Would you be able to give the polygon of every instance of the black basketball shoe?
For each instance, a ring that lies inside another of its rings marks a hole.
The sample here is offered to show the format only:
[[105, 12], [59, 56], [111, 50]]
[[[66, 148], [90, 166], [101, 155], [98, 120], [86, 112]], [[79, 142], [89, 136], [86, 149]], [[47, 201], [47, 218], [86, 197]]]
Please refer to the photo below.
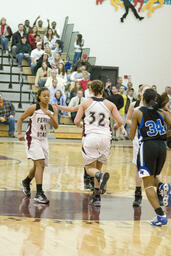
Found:
[[95, 176], [97, 179], [99, 183], [99, 187], [102, 194], [102, 190], [103, 191], [108, 180], [110, 175], [109, 174], [108, 172], [104, 172], [104, 173], [97, 172]]
[[37, 193], [34, 199], [36, 202], [44, 204], [48, 204], [49, 202], [49, 201], [43, 191], [38, 193]]
[[29, 197], [31, 195], [30, 188], [30, 184], [26, 184], [23, 180], [21, 183], [21, 186], [24, 194]]
[[101, 205], [101, 203], [100, 190], [96, 191], [96, 188], [93, 193], [93, 196], [89, 203], [89, 205], [100, 207]]
[[133, 204], [133, 206], [140, 206], [142, 202], [142, 196], [141, 192], [136, 192], [135, 194], [135, 198]]

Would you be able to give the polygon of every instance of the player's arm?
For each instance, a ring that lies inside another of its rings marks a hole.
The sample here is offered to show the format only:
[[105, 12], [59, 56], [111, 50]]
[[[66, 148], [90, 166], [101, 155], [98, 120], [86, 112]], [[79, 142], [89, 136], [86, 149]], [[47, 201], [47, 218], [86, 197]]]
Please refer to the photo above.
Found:
[[25, 141], [24, 136], [22, 136], [22, 124], [23, 120], [24, 120], [28, 117], [33, 115], [33, 114], [36, 109], [36, 105], [34, 105], [30, 107], [19, 117], [17, 124], [17, 130], [18, 138], [20, 141], [24, 141], [24, 139]]
[[139, 110], [136, 110], [133, 112], [131, 125], [130, 130], [129, 136], [131, 140], [133, 140], [135, 136], [137, 128], [139, 115], [137, 114], [139, 114]]
[[84, 102], [80, 104], [77, 114], [74, 120], [74, 124], [80, 127], [80, 123], [84, 114], [84, 108], [85, 110], [84, 106]]
[[55, 104], [51, 104], [53, 105], [57, 108], [63, 111], [70, 112], [77, 112], [79, 108], [79, 105], [73, 107], [65, 106], [61, 106], [54, 103]]
[[120, 115], [118, 109], [117, 111], [117, 107], [113, 104], [111, 102], [112, 107], [111, 112], [113, 118], [116, 122], [118, 124], [115, 124], [115, 129], [118, 129], [120, 127], [124, 124], [123, 120]]
[[57, 121], [58, 113], [57, 108], [56, 108], [53, 106], [52, 105], [53, 109], [53, 114], [50, 113], [52, 112], [48, 110], [45, 112], [44, 110], [44, 113], [48, 115], [50, 118], [51, 123], [54, 128], [57, 129], [58, 127], [58, 119]]
[[131, 103], [128, 109], [128, 111], [126, 117], [126, 122], [130, 127], [132, 122], [132, 117], [134, 110], [135, 102]]

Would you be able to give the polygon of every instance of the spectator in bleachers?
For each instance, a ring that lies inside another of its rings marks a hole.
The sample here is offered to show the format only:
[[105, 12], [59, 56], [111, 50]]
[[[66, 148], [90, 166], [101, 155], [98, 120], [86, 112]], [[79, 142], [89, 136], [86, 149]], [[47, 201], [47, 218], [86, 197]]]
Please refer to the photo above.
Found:
[[55, 49], [55, 44], [57, 39], [56, 36], [53, 35], [53, 32], [51, 28], [48, 28], [46, 35], [44, 37], [44, 44], [48, 43], [50, 48], [53, 50]]
[[[67, 81], [70, 82], [71, 82], [71, 78], [70, 80], [72, 73], [72, 69], [66, 69], [67, 74]], [[65, 67], [66, 68], [66, 64]]]
[[87, 88], [84, 92], [84, 96], [86, 99], [94, 96], [92, 95], [90, 90], [91, 88], [91, 82], [90, 80], [87, 84]]
[[79, 81], [83, 80], [83, 75], [82, 70], [83, 72], [83, 67], [79, 67], [77, 70], [77, 71], [72, 72], [71, 77], [70, 75], [70, 80], [73, 81]]
[[65, 93], [66, 101], [66, 105], [68, 105], [70, 101], [71, 89], [71, 83], [68, 83], [65, 88]]
[[30, 45], [32, 50], [36, 48], [36, 47], [37, 42], [42, 42], [41, 38], [37, 31], [37, 27], [35, 26], [34, 25], [31, 31], [28, 35], [28, 41]]
[[81, 57], [82, 53], [82, 49], [84, 45], [84, 41], [82, 37], [82, 34], [78, 34], [76, 38], [76, 40], [74, 44], [75, 51], [74, 53], [73, 64], [72, 62], [73, 66]]
[[[65, 98], [64, 97], [61, 90], [57, 90], [54, 97], [53, 98], [52, 102], [50, 103], [55, 104], [62, 106], [66, 106]], [[66, 112], [59, 109], [58, 110], [58, 124], [60, 124], [61, 115], [66, 115]]]
[[[82, 90], [81, 87], [80, 81], [74, 81], [76, 82], [72, 82], [72, 86], [70, 94], [70, 99], [71, 99], [77, 95], [78, 90]], [[74, 83], [74, 87], [73, 85]]]
[[76, 71], [79, 67], [85, 66], [85, 70], [89, 72], [90, 74], [92, 70], [92, 67], [90, 63], [89, 63], [87, 59], [88, 57], [88, 55], [86, 54], [82, 54], [82, 56], [81, 60], [79, 60], [73, 65], [72, 70], [72, 71]]
[[20, 43], [21, 43], [21, 39], [23, 36], [27, 36], [24, 34], [24, 28], [23, 24], [19, 24], [18, 27], [18, 31], [13, 34], [12, 39], [12, 52], [13, 56], [16, 56], [16, 52], [17, 44]]
[[53, 57], [56, 53], [61, 54], [62, 52], [62, 50], [61, 45], [59, 40], [56, 40], [55, 44], [55, 48], [56, 49], [52, 50]]
[[[83, 96], [83, 91], [82, 90], [78, 90], [77, 92], [77, 96], [73, 97], [70, 102], [69, 105], [69, 107], [73, 107], [81, 104], [85, 99]], [[72, 121], [74, 121], [74, 120], [76, 116], [77, 112], [73, 112], [72, 111], [71, 116]]]
[[53, 80], [57, 80], [58, 87], [59, 85], [61, 87], [63, 91], [65, 90], [65, 86], [61, 78], [59, 77], [57, 77], [57, 70], [53, 69], [52, 68], [50, 77], [48, 77], [46, 82], [45, 87], [49, 87], [48, 88], [52, 86], [52, 82]]
[[10, 40], [12, 35], [12, 31], [10, 27], [10, 25], [9, 27], [6, 23], [6, 19], [3, 17], [2, 19], [1, 17], [0, 26], [0, 42], [3, 50], [4, 49], [6, 51], [10, 50], [9, 49], [8, 47], [8, 43]]
[[[52, 32], [53, 30], [53, 34], [59, 41], [60, 37], [60, 31], [58, 27], [57, 29], [57, 24], [54, 20], [51, 24]], [[48, 28], [50, 28], [50, 26], [48, 23]]]
[[52, 85], [49, 87], [48, 88], [50, 92], [50, 101], [51, 103], [57, 90], [59, 90], [63, 93], [62, 94], [64, 97], [65, 99], [65, 94], [63, 89], [58, 82], [58, 78], [57, 80], [56, 78], [52, 80]]
[[107, 79], [105, 85], [105, 89], [104, 90], [106, 97], [108, 97], [112, 95], [113, 95], [112, 92], [112, 84], [110, 79]]
[[[47, 31], [47, 28], [43, 27], [43, 22], [44, 21], [40, 20], [39, 19], [37, 27], [38, 35], [39, 33], [43, 41], [45, 35]], [[37, 22], [37, 20], [41, 17], [39, 16], [38, 16], [33, 24], [33, 26], [35, 26]]]
[[127, 87], [121, 83], [123, 83], [122, 77], [118, 77], [116, 87], [118, 90], [119, 91], [120, 91], [120, 87], [123, 86], [124, 87], [124, 91], [128, 90], [127, 89]]
[[37, 42], [36, 47], [36, 48], [31, 51], [31, 64], [32, 74], [35, 75], [36, 73], [34, 71], [37, 64], [37, 62], [43, 54], [44, 52], [44, 50], [42, 50], [42, 44], [41, 42]]
[[35, 83], [35, 85], [41, 87], [39, 88], [44, 87], [45, 84], [48, 77], [50, 77], [51, 69], [47, 66], [46, 62], [43, 62], [41, 68], [39, 68], [36, 74]]
[[24, 25], [24, 34], [28, 35], [30, 32], [31, 34], [32, 28], [30, 25], [30, 21], [29, 20], [25, 20]]
[[19, 43], [17, 44], [16, 53], [18, 55], [16, 55], [18, 62], [18, 66], [21, 67], [22, 65], [22, 60], [25, 59], [28, 61], [30, 68], [31, 66], [31, 58], [30, 56], [31, 52], [31, 48], [29, 44], [28, 42], [27, 44], [27, 40], [26, 36], [22, 36], [24, 37], [21, 37], [21, 43]]
[[89, 73], [86, 71], [81, 72], [83, 73], [83, 79], [80, 81], [81, 87], [83, 91], [83, 92], [87, 89], [87, 85], [89, 81], [90, 83], [89, 77]]
[[169, 107], [171, 113], [171, 86], [167, 86], [165, 89], [165, 93], [166, 91], [168, 98], [169, 96], [169, 102], [170, 106]]
[[3, 97], [1, 93], [0, 96], [0, 123], [2, 123], [6, 125], [9, 125], [9, 129], [8, 133], [10, 137], [14, 137], [15, 127], [15, 120], [14, 118], [15, 114], [15, 110], [14, 106], [10, 101], [3, 99]]
[[34, 69], [34, 74], [36, 74], [37, 70], [41, 67], [43, 62], [47, 62], [46, 63], [49, 68], [51, 68], [51, 66], [48, 60], [48, 54], [44, 52], [42, 56], [37, 60], [37, 63]]
[[59, 53], [55, 53], [53, 57], [53, 59], [51, 63], [50, 63], [52, 67], [52, 68], [57, 69], [58, 69], [59, 65], [59, 64], [63, 63], [61, 64], [64, 64], [64, 62], [61, 58], [60, 54]]
[[67, 76], [64, 63], [59, 63], [57, 71], [57, 77], [61, 78], [61, 80], [62, 80], [64, 85], [66, 85], [68, 80], [67, 81]]
[[44, 46], [44, 52], [48, 54], [48, 61], [50, 64], [50, 66], [53, 62], [53, 57], [51, 48], [50, 48], [48, 43], [47, 42]]

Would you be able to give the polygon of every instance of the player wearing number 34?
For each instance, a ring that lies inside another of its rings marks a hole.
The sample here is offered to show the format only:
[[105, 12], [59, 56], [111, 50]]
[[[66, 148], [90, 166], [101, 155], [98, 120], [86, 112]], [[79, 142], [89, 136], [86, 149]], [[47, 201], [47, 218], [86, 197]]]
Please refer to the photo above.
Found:
[[130, 138], [133, 139], [135, 135], [138, 126], [139, 150], [137, 158], [137, 163], [139, 175], [143, 180], [145, 190], [147, 197], [155, 211], [158, 216], [150, 223], [155, 226], [163, 225], [167, 224], [167, 218], [164, 212], [160, 206], [155, 188], [156, 187], [160, 192], [163, 197], [163, 203], [166, 207], [168, 204], [169, 194], [171, 190], [171, 185], [167, 183], [162, 183], [159, 179], [157, 175], [160, 174], [166, 159], [166, 134], [165, 121], [170, 128], [171, 126], [171, 118], [168, 113], [163, 110], [158, 109], [157, 98], [157, 93], [152, 89], [146, 89], [143, 95], [143, 106], [138, 109], [134, 111], [133, 115], [132, 124], [130, 130]]
[[95, 80], [91, 82], [90, 90], [93, 97], [88, 99], [84, 101], [80, 104], [79, 109], [75, 118], [74, 123], [79, 126], [81, 121], [84, 115], [83, 126], [82, 153], [87, 174], [92, 177], [94, 177], [94, 188], [93, 197], [89, 204], [96, 206], [100, 206], [100, 200], [101, 202], [100, 194], [102, 194], [105, 189], [106, 184], [109, 178], [109, 173], [105, 172], [101, 172], [102, 166], [107, 160], [110, 154], [111, 140], [110, 117], [111, 115], [117, 123], [115, 129], [123, 125], [123, 121], [115, 105], [102, 97], [104, 89], [104, 86], [102, 82], [98, 80]]

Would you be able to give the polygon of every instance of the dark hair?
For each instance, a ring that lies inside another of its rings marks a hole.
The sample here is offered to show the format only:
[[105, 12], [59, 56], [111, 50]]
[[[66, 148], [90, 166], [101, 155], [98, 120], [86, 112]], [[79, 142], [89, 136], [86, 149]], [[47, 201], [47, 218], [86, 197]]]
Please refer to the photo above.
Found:
[[48, 31], [51, 30], [52, 33], [51, 38], [52, 41], [53, 37], [53, 32], [52, 28], [48, 28], [47, 31], [46, 36], [48, 39], [49, 41], [49, 35]]
[[162, 93], [161, 95], [157, 94], [157, 100], [156, 100], [159, 106], [160, 109], [161, 107], [161, 109], [165, 107], [165, 105], [169, 102], [169, 98], [166, 92]]
[[48, 91], [50, 90], [46, 87], [43, 87], [39, 89], [37, 93], [37, 101], [40, 102], [40, 99], [39, 98], [42, 92], [44, 91]]
[[55, 95], [54, 95], [57, 100], [56, 93], [59, 92], [60, 92], [60, 99], [63, 95], [61, 91], [62, 90], [57, 90], [55, 93]]
[[77, 34], [77, 42], [76, 40], [77, 44], [77, 45], [82, 46], [83, 42], [82, 41], [82, 34]]
[[143, 95], [143, 100], [145, 100], [146, 104], [152, 107], [157, 110], [159, 109], [159, 105], [157, 101], [157, 92], [154, 90], [150, 88], [148, 89], [146, 89]]
[[100, 93], [101, 94], [103, 94], [104, 86], [103, 82], [99, 80], [95, 80], [91, 82], [91, 88], [94, 93], [95, 97], [96, 96]]
[[129, 87], [128, 92], [130, 91], [134, 91], [134, 88], [130, 88]]

